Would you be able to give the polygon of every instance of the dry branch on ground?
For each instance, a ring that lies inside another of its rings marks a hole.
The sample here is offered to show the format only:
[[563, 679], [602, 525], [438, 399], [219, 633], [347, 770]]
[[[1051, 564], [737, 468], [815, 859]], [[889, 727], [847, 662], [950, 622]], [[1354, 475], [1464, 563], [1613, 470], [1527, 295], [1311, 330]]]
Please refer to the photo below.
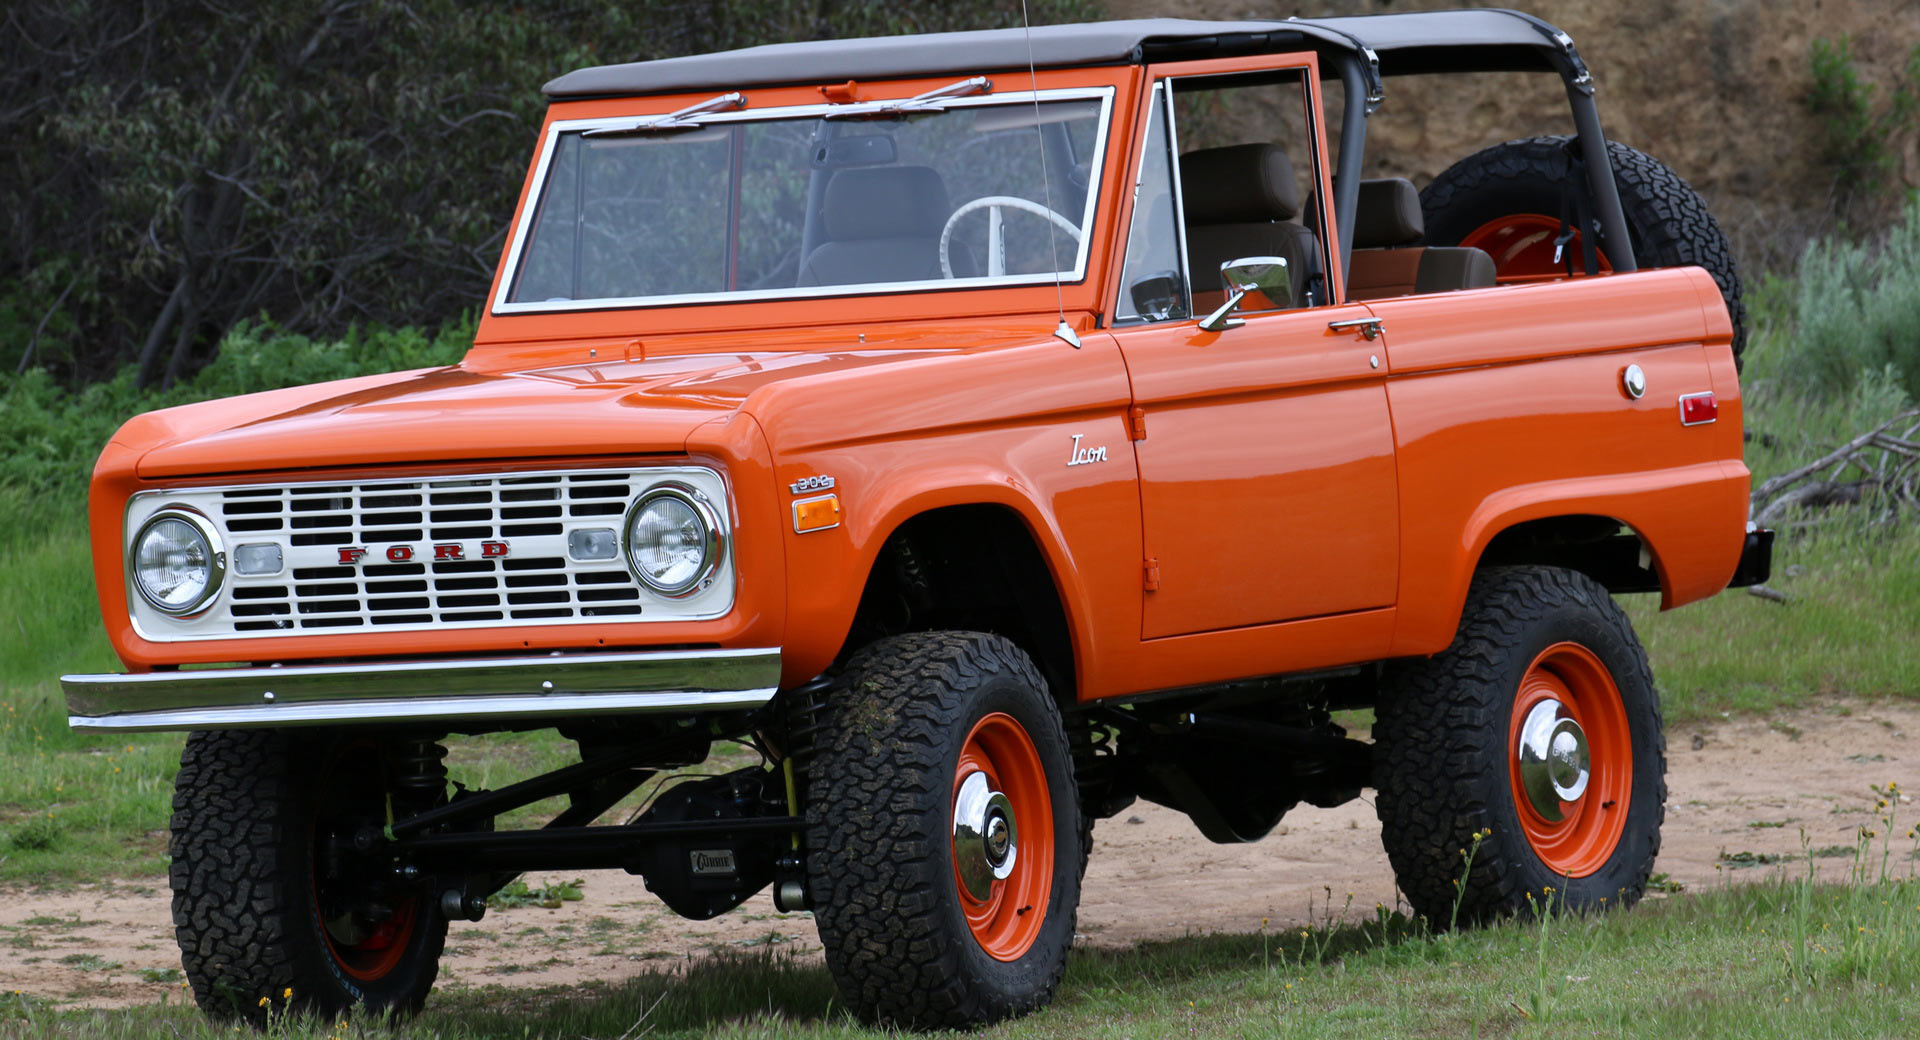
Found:
[[1907, 511], [1920, 514], [1920, 409], [1906, 411], [1810, 463], [1761, 483], [1752, 493], [1750, 514], [1753, 522], [1763, 527], [1778, 526], [1795, 512], [1841, 505], [1867, 505], [1873, 510], [1871, 522], [1889, 523]]

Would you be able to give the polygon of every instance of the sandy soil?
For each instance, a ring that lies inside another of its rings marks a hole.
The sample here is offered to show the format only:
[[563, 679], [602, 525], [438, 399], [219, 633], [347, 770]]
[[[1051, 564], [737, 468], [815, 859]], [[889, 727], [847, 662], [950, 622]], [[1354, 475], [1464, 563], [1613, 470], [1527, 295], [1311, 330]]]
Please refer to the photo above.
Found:
[[[1658, 870], [1691, 889], [1762, 876], [1779, 867], [1737, 865], [1725, 858], [1736, 853], [1799, 855], [1803, 827], [1813, 848], [1847, 844], [1873, 808], [1872, 784], [1920, 788], [1906, 734], [1920, 731], [1920, 707], [1892, 704], [1820, 709], [1778, 716], [1679, 726], [1670, 731], [1668, 815]], [[1369, 914], [1376, 903], [1395, 905], [1396, 897], [1370, 800], [1331, 810], [1301, 809], [1264, 842], [1225, 847], [1208, 843], [1180, 815], [1143, 803], [1098, 825], [1079, 918], [1083, 942], [1109, 947], [1203, 932], [1254, 932], [1266, 917], [1275, 929], [1340, 913], [1350, 895], [1355, 915]], [[588, 979], [611, 980], [717, 949], [776, 946], [806, 957], [820, 950], [808, 915], [779, 915], [765, 895], [712, 922], [685, 922], [658, 906], [637, 876], [588, 874], [582, 900], [555, 909], [495, 909], [478, 925], [457, 925], [449, 937], [442, 986], [574, 984]], [[0, 889], [0, 986], [65, 1003], [105, 1006], [183, 999], [165, 886], [123, 883], [63, 890]], [[1827, 869], [1837, 875], [1846, 861], [1835, 859]], [[529, 877], [534, 885], [564, 877]]]

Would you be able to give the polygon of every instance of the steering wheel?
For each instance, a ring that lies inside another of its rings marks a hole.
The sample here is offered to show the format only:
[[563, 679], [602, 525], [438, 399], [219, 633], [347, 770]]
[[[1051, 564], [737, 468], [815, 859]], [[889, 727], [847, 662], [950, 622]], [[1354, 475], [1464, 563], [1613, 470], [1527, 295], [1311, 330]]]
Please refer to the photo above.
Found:
[[954, 228], [963, 216], [983, 208], [989, 210], [988, 259], [988, 277], [997, 277], [1005, 274], [1002, 222], [1002, 209], [1017, 209], [1045, 218], [1079, 243], [1082, 238], [1081, 229], [1064, 216], [1039, 203], [1017, 197], [996, 195], [977, 198], [962, 204], [951, 214], [942, 230], [939, 242], [939, 255], [943, 277], [950, 279], [955, 277], [951, 262], [950, 246]]

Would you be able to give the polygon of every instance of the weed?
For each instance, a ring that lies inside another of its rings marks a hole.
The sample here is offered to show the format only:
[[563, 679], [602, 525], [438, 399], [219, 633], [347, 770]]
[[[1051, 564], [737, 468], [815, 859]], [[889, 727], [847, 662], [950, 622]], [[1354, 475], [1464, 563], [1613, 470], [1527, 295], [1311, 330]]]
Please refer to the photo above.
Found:
[[8, 847], [16, 851], [51, 851], [60, 841], [62, 829], [53, 813], [43, 815], [36, 816], [12, 830], [7, 838]]
[[1797, 858], [1791, 855], [1746, 851], [1729, 852], [1722, 850], [1717, 857], [1718, 863], [1734, 869], [1773, 865], [1789, 862]]
[[1528, 996], [1528, 1006], [1513, 1005], [1522, 1015], [1530, 1020], [1542, 1022], [1550, 1021], [1553, 1016], [1555, 997], [1562, 985], [1548, 969], [1548, 956], [1556, 914], [1564, 912], [1564, 880], [1562, 887], [1546, 886], [1539, 901], [1530, 891], [1525, 895], [1533, 916], [1531, 925], [1536, 935], [1534, 973], [1534, 988]]
[[1673, 878], [1666, 872], [1657, 872], [1650, 877], [1647, 883], [1647, 892], [1667, 894], [1678, 894], [1686, 891], [1687, 887], [1684, 883]]
[[533, 907], [557, 909], [565, 902], [581, 901], [584, 897], [582, 890], [586, 882], [581, 878], [566, 882], [557, 881], [531, 888], [523, 879], [517, 879], [487, 899], [488, 908], [503, 909]]
[[1449, 933], [1453, 932], [1458, 926], [1460, 911], [1466, 895], [1474, 858], [1487, 837], [1491, 836], [1491, 828], [1483, 828], [1472, 835], [1469, 845], [1458, 852], [1462, 861], [1462, 876], [1453, 882], [1456, 894], [1451, 908], [1448, 926]]
[[138, 968], [137, 973], [144, 982], [159, 984], [180, 982], [182, 977], [181, 970], [174, 968], [150, 968]]

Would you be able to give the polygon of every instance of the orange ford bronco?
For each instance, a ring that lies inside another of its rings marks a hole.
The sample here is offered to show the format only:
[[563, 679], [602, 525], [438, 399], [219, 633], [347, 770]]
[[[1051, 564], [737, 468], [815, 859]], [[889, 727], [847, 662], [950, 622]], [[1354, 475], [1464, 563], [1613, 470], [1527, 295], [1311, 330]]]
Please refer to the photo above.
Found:
[[[1723, 237], [1694, 194], [1662, 164], [1603, 138], [1587, 70], [1565, 34], [1524, 14], [1478, 11], [1281, 22], [1144, 21], [798, 44], [581, 70], [559, 78], [473, 348], [459, 365], [265, 393], [138, 416], [108, 443], [93, 478], [90, 516], [105, 623], [129, 673], [65, 678], [75, 728], [189, 731], [172, 816], [172, 905], [187, 976], [202, 1006], [255, 1015], [263, 997], [315, 1010], [418, 1008], [449, 930], [523, 870], [625, 869], [680, 915], [707, 919], [770, 887], [780, 908], [811, 911], [844, 1001], [866, 1019], [923, 1028], [981, 1023], [1042, 1006], [1060, 981], [1094, 822], [1141, 797], [1189, 815], [1200, 841], [1255, 841], [1298, 805], [1333, 806], [1375, 788], [1385, 848], [1412, 907], [1444, 921], [1469, 836], [1487, 832], [1461, 900], [1469, 920], [1516, 912], [1546, 884], [1577, 908], [1639, 898], [1658, 850], [1665, 789], [1660, 707], [1644, 653], [1612, 593], [1656, 593], [1671, 608], [1765, 576], [1771, 536], [1749, 527], [1737, 366], [1740, 292]], [[1403, 74], [1533, 70], [1565, 90], [1574, 131], [1472, 154], [1425, 187], [1363, 175], [1368, 122]], [[484, 790], [448, 782], [448, 736], [537, 729], [578, 744], [577, 763]], [[503, 829], [502, 814], [562, 795], [567, 803], [543, 829]], [[1371, 744], [1346, 737], [1332, 711], [1374, 710]]]

